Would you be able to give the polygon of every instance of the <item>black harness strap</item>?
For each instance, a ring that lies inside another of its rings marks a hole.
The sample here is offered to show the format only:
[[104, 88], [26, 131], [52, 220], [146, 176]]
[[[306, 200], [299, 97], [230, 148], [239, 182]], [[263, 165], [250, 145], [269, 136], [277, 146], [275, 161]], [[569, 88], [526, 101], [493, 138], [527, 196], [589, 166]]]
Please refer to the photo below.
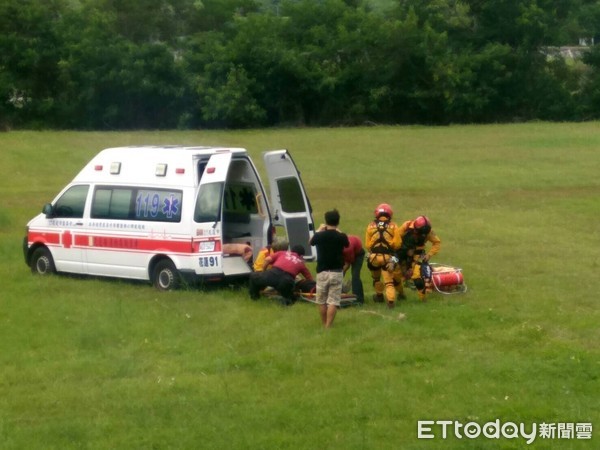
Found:
[[387, 233], [393, 241], [393, 234], [389, 231], [387, 222], [377, 222], [377, 229], [379, 236], [375, 243], [372, 247], [372, 253], [377, 253], [390, 255], [394, 253], [391, 245], [385, 237], [385, 233]]

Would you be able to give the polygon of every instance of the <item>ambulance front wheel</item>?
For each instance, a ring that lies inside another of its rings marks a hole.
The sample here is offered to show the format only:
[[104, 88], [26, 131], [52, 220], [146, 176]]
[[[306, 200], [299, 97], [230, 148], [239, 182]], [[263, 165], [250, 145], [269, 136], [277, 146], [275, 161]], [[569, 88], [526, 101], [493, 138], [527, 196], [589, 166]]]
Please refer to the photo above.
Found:
[[32, 257], [30, 262], [30, 266], [32, 273], [40, 275], [46, 275], [51, 274], [56, 272], [55, 267], [53, 259], [51, 254], [49, 250], [45, 247], [39, 247], [33, 252]]
[[169, 260], [165, 259], [158, 262], [155, 267], [153, 273], [153, 284], [157, 290], [166, 291], [177, 289], [180, 284], [180, 276], [174, 264]]

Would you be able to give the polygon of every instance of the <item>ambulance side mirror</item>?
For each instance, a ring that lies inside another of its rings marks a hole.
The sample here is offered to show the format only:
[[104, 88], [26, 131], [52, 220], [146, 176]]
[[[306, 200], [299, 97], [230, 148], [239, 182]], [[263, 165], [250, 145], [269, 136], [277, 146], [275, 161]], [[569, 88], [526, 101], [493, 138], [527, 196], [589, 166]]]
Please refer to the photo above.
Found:
[[42, 210], [42, 213], [45, 214], [46, 218], [53, 218], [54, 216], [54, 209], [52, 205], [53, 204], [47, 203], [49, 204], [45, 204]]

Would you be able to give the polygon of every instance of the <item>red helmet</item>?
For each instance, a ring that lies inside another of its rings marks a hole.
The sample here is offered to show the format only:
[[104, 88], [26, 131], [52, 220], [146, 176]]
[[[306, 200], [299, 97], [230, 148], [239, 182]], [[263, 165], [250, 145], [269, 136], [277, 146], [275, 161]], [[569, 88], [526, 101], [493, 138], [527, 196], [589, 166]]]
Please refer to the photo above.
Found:
[[413, 224], [414, 230], [421, 234], [428, 234], [431, 230], [431, 223], [427, 217], [425, 216], [419, 216], [414, 220]]
[[393, 215], [393, 211], [390, 205], [386, 203], [381, 203], [383, 204], [378, 205], [375, 210], [374, 214], [376, 220], [382, 216], [386, 216], [389, 220], [391, 220]]

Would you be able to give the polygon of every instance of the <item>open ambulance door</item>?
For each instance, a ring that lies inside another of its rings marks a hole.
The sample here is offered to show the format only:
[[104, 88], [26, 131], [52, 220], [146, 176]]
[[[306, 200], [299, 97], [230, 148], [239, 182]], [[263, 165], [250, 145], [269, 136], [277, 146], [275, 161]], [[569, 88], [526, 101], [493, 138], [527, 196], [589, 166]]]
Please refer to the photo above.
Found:
[[308, 243], [314, 234], [314, 224], [312, 216], [312, 209], [304, 188], [300, 175], [293, 160], [287, 150], [266, 151], [263, 156], [269, 181], [272, 219], [274, 224], [285, 227], [290, 246], [301, 244], [305, 249], [305, 259], [313, 261], [316, 257], [315, 248]]
[[[223, 249], [226, 242], [226, 225], [223, 220], [226, 182], [233, 153], [226, 151], [213, 154], [201, 170], [196, 210], [195, 214], [197, 222], [212, 223], [215, 237], [219, 237], [220, 241], [219, 248]], [[212, 255], [200, 258], [202, 267], [207, 274], [219, 271], [220, 267], [224, 276], [247, 274], [252, 270], [240, 255], [229, 255], [223, 252], [219, 255]]]

